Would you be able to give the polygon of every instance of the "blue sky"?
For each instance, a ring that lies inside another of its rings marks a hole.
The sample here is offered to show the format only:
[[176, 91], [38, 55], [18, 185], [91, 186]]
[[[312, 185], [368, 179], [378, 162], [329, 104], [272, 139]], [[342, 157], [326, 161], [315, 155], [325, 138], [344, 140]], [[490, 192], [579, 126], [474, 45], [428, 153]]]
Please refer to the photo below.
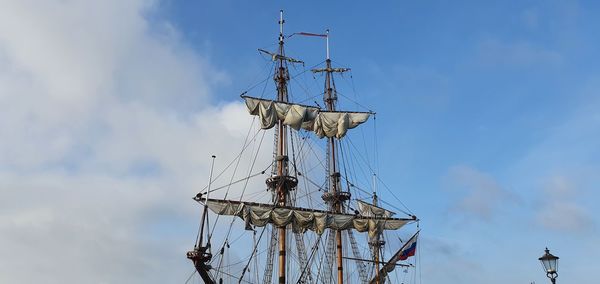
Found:
[[[380, 142], [382, 176], [394, 177], [386, 181], [423, 220], [425, 240], [424, 271], [433, 274], [423, 278], [435, 283], [449, 276], [453, 283], [492, 283], [494, 278], [507, 282], [545, 281], [535, 257], [547, 246], [563, 256], [561, 279], [586, 282], [586, 262], [598, 251], [591, 246], [598, 240], [598, 210], [591, 200], [598, 200], [599, 116], [598, 74], [597, 3], [573, 1], [398, 1], [375, 4], [330, 2], [326, 3], [225, 3], [165, 3], [166, 14], [196, 48], [210, 54], [212, 62], [236, 78], [219, 93], [224, 101], [237, 94], [256, 61], [255, 48], [271, 43], [278, 27], [274, 25], [279, 7], [285, 9], [288, 30], [316, 32], [331, 28], [333, 59], [351, 67], [361, 101], [377, 110], [379, 132], [390, 132]], [[449, 247], [450, 255], [443, 255], [437, 246]]]
[[[380, 176], [422, 220], [421, 264], [423, 283], [544, 283], [545, 279], [537, 260], [547, 245], [560, 258], [559, 281], [593, 283], [592, 258], [599, 253], [598, 209], [600, 173], [600, 72], [598, 31], [600, 6], [594, 1], [394, 1], [382, 3], [334, 2], [166, 1], [80, 1], [8, 1], [0, 13], [0, 171], [0, 242], [0, 255], [17, 255], [14, 260], [0, 260], [0, 283], [35, 283], [41, 279], [49, 283], [79, 282], [95, 277], [99, 283], [183, 283], [191, 267], [183, 255], [195, 233], [197, 208], [188, 197], [206, 184], [210, 155], [216, 153], [226, 161], [243, 138], [247, 119], [238, 96], [263, 73], [264, 62], [255, 49], [272, 48], [277, 36], [278, 11], [284, 8], [287, 32], [331, 30], [332, 57], [336, 63], [351, 67], [358, 100], [377, 112]], [[290, 41], [287, 51], [310, 62], [321, 62], [324, 48], [317, 40]], [[43, 257], [30, 259], [41, 250]]]

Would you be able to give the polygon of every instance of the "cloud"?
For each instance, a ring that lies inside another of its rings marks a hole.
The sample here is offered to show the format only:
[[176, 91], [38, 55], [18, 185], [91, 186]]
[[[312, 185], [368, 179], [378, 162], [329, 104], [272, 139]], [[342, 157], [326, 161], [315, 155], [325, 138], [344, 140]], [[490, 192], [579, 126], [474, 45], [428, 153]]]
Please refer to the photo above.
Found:
[[447, 178], [453, 194], [458, 197], [452, 209], [469, 216], [472, 216], [485, 221], [490, 221], [496, 212], [504, 205], [514, 203], [516, 200], [512, 194], [504, 188], [490, 175], [473, 168], [466, 166], [454, 166], [448, 170]]
[[596, 143], [600, 138], [600, 117], [597, 110], [600, 104], [597, 94], [599, 83], [597, 76], [593, 76], [573, 90], [569, 98], [572, 105], [566, 104], [553, 113], [563, 113], [563, 118], [555, 122], [550, 121], [540, 127], [540, 133], [544, 133], [528, 152], [519, 159], [511, 170], [512, 180], [517, 183], [519, 188], [528, 189], [533, 205], [532, 220], [543, 228], [563, 232], [588, 232], [595, 227], [598, 222], [597, 213], [592, 200], [598, 199], [599, 169], [599, 151]]
[[563, 176], [555, 176], [550, 179], [542, 189], [541, 198], [541, 204], [536, 215], [536, 219], [541, 226], [547, 229], [559, 231], [576, 232], [588, 232], [593, 225], [593, 222], [584, 206], [578, 203], [577, 200], [580, 194], [575, 183], [571, 180]]
[[[198, 209], [190, 197], [207, 184], [211, 154], [218, 155], [217, 167], [235, 158], [243, 142], [251, 123], [241, 102], [223, 103], [218, 106], [209, 104], [213, 88], [228, 82], [226, 74], [214, 68], [208, 59], [196, 54], [166, 21], [148, 19], [157, 4], [153, 1], [3, 1], [0, 14], [0, 149], [0, 255], [7, 256], [0, 259], [0, 283], [162, 283], [183, 282], [193, 269], [185, 258], [185, 250], [193, 245]], [[238, 175], [246, 174], [250, 165], [241, 163]]]
[[505, 42], [491, 38], [480, 41], [476, 51], [478, 62], [490, 67], [512, 67], [521, 68], [547, 66], [551, 67], [560, 65], [563, 61], [563, 57], [559, 52], [543, 48], [526, 41]]
[[485, 282], [485, 267], [479, 262], [473, 259], [471, 249], [472, 244], [465, 245], [464, 240], [455, 240], [444, 237], [422, 237], [420, 239], [419, 253], [417, 257], [422, 257], [424, 262], [427, 258], [428, 265], [421, 266], [424, 281], [433, 283], [441, 280], [441, 274], [445, 279], [455, 283], [480, 283]]

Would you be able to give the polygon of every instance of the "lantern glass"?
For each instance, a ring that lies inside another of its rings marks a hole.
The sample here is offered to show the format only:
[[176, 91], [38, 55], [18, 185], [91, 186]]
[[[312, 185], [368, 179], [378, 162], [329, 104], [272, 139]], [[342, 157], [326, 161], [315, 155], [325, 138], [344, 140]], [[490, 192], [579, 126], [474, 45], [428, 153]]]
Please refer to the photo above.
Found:
[[541, 262], [545, 272], [548, 273], [556, 273], [557, 271], [558, 259], [560, 258], [551, 254], [547, 248], [546, 247], [545, 254], [541, 257], [539, 258], [540, 262]]

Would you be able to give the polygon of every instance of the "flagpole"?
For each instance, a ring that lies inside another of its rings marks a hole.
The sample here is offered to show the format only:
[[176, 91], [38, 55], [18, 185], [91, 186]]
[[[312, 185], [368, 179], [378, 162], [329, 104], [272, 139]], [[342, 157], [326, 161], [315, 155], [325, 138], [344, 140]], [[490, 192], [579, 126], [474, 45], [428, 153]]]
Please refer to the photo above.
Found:
[[329, 41], [329, 29], [327, 29], [326, 32], [326, 59], [329, 60], [330, 60], [330, 56]]

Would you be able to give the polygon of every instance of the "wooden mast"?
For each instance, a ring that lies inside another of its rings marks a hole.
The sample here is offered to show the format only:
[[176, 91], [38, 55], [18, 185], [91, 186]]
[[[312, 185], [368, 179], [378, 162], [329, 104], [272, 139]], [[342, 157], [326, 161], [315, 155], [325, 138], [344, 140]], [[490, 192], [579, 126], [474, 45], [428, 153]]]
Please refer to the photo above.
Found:
[[[205, 203], [202, 217], [201, 224], [197, 242], [194, 247], [194, 250], [187, 252], [187, 258], [192, 260], [197, 271], [203, 280], [207, 284], [215, 284], [214, 280], [210, 277], [209, 271], [211, 268], [209, 264], [212, 258], [211, 250], [209, 229], [207, 227], [207, 243], [205, 247], [203, 244], [205, 221], [208, 222], [208, 207]], [[209, 179], [208, 189], [206, 193], [206, 198], [208, 199], [211, 189], [213, 171], [214, 167], [214, 163], [216, 156], [212, 154], [212, 159], [211, 168], [210, 172]], [[202, 198], [202, 194], [200, 192], [195, 198]]]
[[[280, 10], [280, 18], [279, 23], [280, 27], [279, 42], [279, 46], [278, 55], [279, 53], [278, 72], [275, 80], [277, 81], [278, 101], [287, 101], [287, 72], [285, 64], [283, 26], [284, 22], [283, 17], [283, 10]], [[286, 127], [281, 120], [278, 120], [278, 137], [277, 160], [277, 173], [280, 178], [286, 175], [285, 171], [287, 167], [286, 147]], [[278, 283], [282, 284], [286, 284], [286, 226], [278, 228], [279, 253]], [[285, 206], [287, 201], [287, 193], [288, 189], [285, 186], [286, 183], [279, 183], [276, 190], [277, 202], [278, 206]]]
[[[332, 206], [335, 213], [342, 213], [342, 205], [339, 196], [339, 178], [340, 176], [337, 170], [336, 159], [336, 152], [335, 137], [329, 138], [330, 154], [330, 163], [329, 167], [331, 176], [331, 189], [333, 197], [332, 200], [333, 201]], [[332, 74], [335, 70], [331, 66], [331, 61], [329, 53], [329, 39], [328, 37], [329, 31], [327, 31], [327, 53], [325, 75], [326, 73], [325, 90], [325, 100], [326, 106], [329, 111], [335, 111], [335, 102], [338, 98], [334, 95], [332, 85]], [[336, 230], [336, 247], [337, 269], [337, 280], [338, 284], [343, 284], [343, 255], [342, 236], [340, 230]]]
[[[374, 258], [375, 264], [375, 269], [376, 273], [375, 277], [376, 281], [375, 284], [379, 284], [381, 283], [379, 267], [380, 261], [380, 249], [381, 247], [380, 236], [378, 233], [377, 235], [372, 245], [373, 245]], [[376, 177], [374, 174], [373, 179], [373, 204], [374, 206], [378, 206], [378, 198], [376, 188]]]

